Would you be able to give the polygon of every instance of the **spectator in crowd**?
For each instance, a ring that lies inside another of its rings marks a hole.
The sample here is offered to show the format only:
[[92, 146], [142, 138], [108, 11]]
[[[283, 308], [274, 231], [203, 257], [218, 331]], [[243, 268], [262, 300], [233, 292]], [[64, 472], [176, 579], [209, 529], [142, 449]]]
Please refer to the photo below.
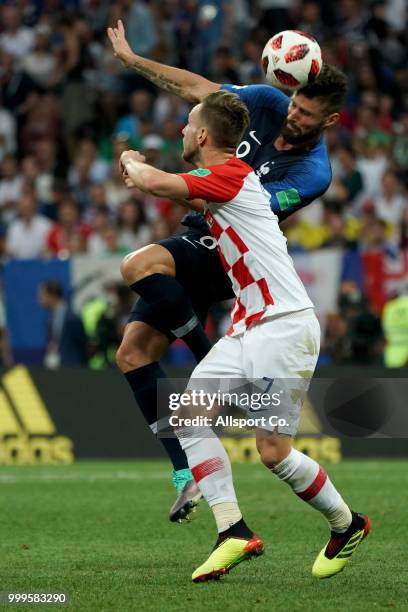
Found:
[[342, 248], [343, 250], [354, 249], [356, 248], [356, 244], [347, 238], [346, 224], [346, 220], [334, 206], [332, 209], [327, 209], [325, 212], [325, 222], [328, 234], [321, 246], [325, 248]]
[[408, 251], [408, 203], [404, 209], [401, 221], [399, 240], [399, 247], [403, 250]]
[[111, 165], [111, 175], [110, 179], [106, 181], [105, 185], [106, 193], [106, 200], [110, 210], [116, 216], [120, 206], [120, 205], [129, 198], [129, 191], [123, 181], [119, 165], [119, 159], [116, 155]]
[[[155, 129], [155, 131], [159, 131], [165, 122], [169, 120], [177, 123], [182, 128], [186, 123], [188, 118], [189, 108], [187, 104], [182, 99], [168, 93], [161, 91], [155, 100], [153, 110], [153, 118]], [[178, 135], [180, 137], [180, 131]]]
[[17, 148], [16, 129], [16, 121], [12, 113], [8, 109], [3, 108], [0, 95], [0, 164], [6, 155], [15, 153]]
[[341, 284], [338, 301], [338, 312], [329, 313], [326, 321], [325, 334], [323, 339], [320, 360], [321, 365], [330, 363], [338, 365], [350, 363], [366, 364], [381, 364], [383, 348], [384, 345], [381, 322], [380, 318], [370, 310], [364, 297], [354, 281], [346, 281]]
[[54, 184], [58, 178], [58, 181], [66, 176], [65, 165], [60, 156], [60, 152], [56, 141], [48, 137], [36, 142], [34, 151], [29, 151], [34, 155], [38, 168], [38, 182], [36, 181], [39, 191], [39, 198], [42, 203], [47, 204], [52, 203]]
[[[109, 163], [100, 156], [95, 142], [90, 138], [83, 138], [78, 142], [76, 154], [78, 158], [82, 158], [87, 160], [89, 164], [89, 181], [92, 183], [102, 184], [110, 175], [110, 168]], [[77, 178], [75, 175], [75, 168], [72, 168], [69, 175], [69, 180], [72, 184], [76, 184]]]
[[50, 27], [46, 24], [39, 24], [34, 31], [34, 43], [31, 50], [22, 57], [22, 67], [24, 71], [33, 81], [37, 85], [42, 88], [46, 89], [53, 86], [58, 81], [58, 73], [57, 69], [58, 63], [57, 55], [52, 48], [51, 43], [51, 37], [52, 33]]
[[148, 226], [142, 200], [129, 199], [120, 206], [118, 218], [119, 236], [120, 244], [130, 252], [138, 249], [150, 243], [151, 241], [151, 230]]
[[21, 22], [21, 15], [18, 7], [8, 4], [4, 4], [1, 8], [1, 19], [3, 31], [0, 35], [0, 47], [2, 50], [18, 59], [23, 58], [32, 48], [34, 41], [34, 33], [32, 29], [24, 26]]
[[380, 251], [384, 253], [389, 252], [395, 252], [395, 245], [387, 236], [387, 226], [385, 221], [376, 217], [371, 213], [373, 212], [369, 210], [365, 216], [360, 235], [360, 239], [359, 243], [361, 251]]
[[[334, 193], [337, 200], [340, 200], [346, 204], [351, 204], [359, 194], [361, 192], [363, 185], [362, 175], [357, 168], [356, 161], [356, 156], [353, 150], [350, 146], [344, 146], [338, 149], [337, 158], [340, 166], [339, 171], [339, 177], [333, 177], [332, 184], [329, 189], [329, 193]], [[326, 193], [325, 198], [329, 195]]]
[[38, 103], [38, 87], [34, 82], [20, 67], [13, 56], [4, 51], [0, 53], [0, 89], [3, 106], [12, 112], [18, 121], [24, 121], [25, 114]]
[[381, 190], [376, 198], [374, 198], [374, 208], [376, 216], [396, 228], [401, 222], [404, 210], [408, 203], [408, 199], [402, 195], [402, 190], [395, 173], [388, 169], [383, 175], [381, 181]]
[[374, 140], [369, 140], [363, 151], [363, 154], [359, 158], [357, 164], [357, 169], [361, 174], [363, 182], [363, 190], [360, 196], [360, 202], [365, 202], [368, 200], [372, 200], [378, 193], [381, 187], [381, 179], [387, 167], [388, 159], [383, 147], [373, 139]]
[[103, 230], [101, 234], [102, 240], [102, 249], [100, 254], [107, 256], [112, 255], [123, 256], [127, 255], [131, 251], [126, 246], [121, 243], [120, 239], [120, 235], [118, 229], [114, 224], [110, 224]]
[[382, 322], [386, 343], [384, 354], [384, 363], [387, 368], [399, 368], [408, 365], [408, 295], [406, 281], [401, 289], [400, 294], [386, 304], [383, 313]]
[[141, 153], [146, 157], [146, 163], [153, 165], [157, 167], [161, 166], [162, 157], [162, 151], [164, 147], [164, 141], [159, 135], [155, 134], [148, 134], [141, 140], [140, 147]]
[[7, 234], [6, 247], [7, 254], [11, 257], [18, 259], [32, 259], [41, 257], [45, 252], [47, 244], [47, 239], [51, 226], [51, 222], [45, 217], [37, 213], [37, 203], [33, 195], [26, 194], [21, 196], [18, 205], [18, 217], [10, 223]]
[[240, 83], [248, 83], [254, 70], [259, 67], [259, 58], [262, 57], [262, 53], [263, 49], [260, 43], [252, 37], [243, 42], [243, 55], [242, 60], [237, 67]]
[[112, 23], [116, 23], [118, 19], [124, 19], [128, 25], [128, 36], [129, 43], [136, 53], [139, 53], [144, 56], [150, 56], [152, 53], [157, 42], [157, 35], [155, 22], [150, 7], [145, 3], [139, 0], [134, 0], [131, 2], [125, 2], [117, 3], [112, 5], [109, 20]]
[[130, 108], [130, 113], [120, 118], [115, 129], [115, 134], [124, 137], [137, 144], [142, 136], [147, 133], [152, 126], [153, 115], [152, 117], [153, 100], [151, 93], [147, 90], [137, 90], [131, 94], [129, 106]]
[[331, 312], [327, 315], [325, 327], [325, 333], [322, 342], [321, 351], [319, 357], [319, 365], [333, 364], [337, 365], [346, 363], [350, 357], [350, 345], [348, 335], [347, 323], [345, 319], [340, 313], [335, 312]]
[[292, 24], [292, 12], [295, 7], [295, 3], [294, 0], [259, 0], [258, 4], [261, 12], [259, 19], [259, 22], [270, 32], [277, 32], [291, 28]]
[[367, 301], [355, 283], [349, 282], [341, 284], [339, 299], [339, 312], [346, 322], [348, 331], [349, 352], [348, 361], [361, 364], [381, 364], [384, 345], [383, 344], [383, 338], [381, 320], [369, 307]]
[[94, 215], [92, 225], [92, 232], [88, 240], [87, 247], [87, 251], [90, 255], [97, 256], [104, 254], [106, 254], [106, 249], [105, 232], [110, 228], [111, 224], [108, 209], [99, 208]]
[[216, 82], [223, 83], [239, 84], [239, 75], [237, 70], [236, 61], [234, 56], [229, 48], [225, 46], [221, 46], [214, 52], [211, 71], [211, 79]]
[[108, 205], [107, 201], [106, 192], [106, 183], [97, 183], [91, 185], [89, 189], [88, 196], [88, 205], [85, 210], [82, 216], [83, 220], [92, 224], [95, 217], [99, 212], [107, 213], [111, 217], [111, 212]]
[[319, 41], [323, 41], [325, 38], [325, 29], [322, 17], [322, 7], [318, 1], [310, 0], [306, 0], [300, 8], [301, 12], [299, 17], [300, 21], [299, 25], [299, 29], [309, 34]]
[[87, 364], [88, 358], [88, 350], [87, 339], [81, 318], [71, 310], [63, 295], [63, 290], [61, 284], [57, 281], [50, 280], [42, 283], [39, 288], [38, 298], [40, 305], [50, 311], [47, 330], [47, 342], [46, 353], [44, 361], [45, 367], [54, 368], [61, 366], [83, 366]]
[[18, 164], [16, 158], [11, 155], [7, 155], [3, 160], [1, 167], [0, 194], [0, 209], [3, 222], [11, 221], [15, 216], [17, 202], [21, 196], [23, 184], [23, 180], [18, 171]]
[[393, 148], [393, 157], [397, 171], [400, 177], [405, 182], [406, 188], [408, 185], [408, 110], [400, 118], [399, 122], [396, 127], [397, 131], [397, 136], [396, 136]]
[[92, 59], [90, 55], [89, 41], [87, 38], [88, 26], [79, 15], [75, 17], [67, 14], [61, 14], [57, 20], [56, 27], [60, 42], [58, 50], [59, 58], [59, 69], [61, 73], [61, 113], [64, 118], [61, 128], [68, 148], [72, 154], [75, 144], [75, 136], [82, 127], [92, 120], [93, 102], [93, 93], [83, 76], [92, 64]]
[[90, 203], [89, 198], [92, 185], [91, 176], [91, 169], [92, 161], [87, 155], [79, 155], [74, 161], [73, 171], [68, 175], [68, 184], [74, 199], [80, 209], [81, 213], [88, 209]]
[[38, 141], [45, 139], [56, 141], [59, 129], [59, 109], [57, 99], [53, 94], [45, 94], [40, 96], [38, 103], [27, 111], [25, 121], [20, 133], [20, 140], [23, 150], [34, 151]]
[[47, 241], [48, 252], [53, 255], [64, 258], [76, 253], [85, 252], [87, 245], [87, 241], [92, 231], [91, 227], [87, 224], [81, 221], [78, 207], [70, 196], [66, 196], [59, 206], [57, 216], [57, 221], [51, 228], [48, 234]]
[[134, 295], [130, 290], [128, 286], [120, 282], [107, 284], [105, 290], [108, 298], [106, 308], [101, 312], [100, 316], [96, 322], [93, 343], [94, 355], [98, 358], [93, 360], [97, 367], [115, 364], [115, 356], [117, 347], [120, 342], [123, 335], [124, 328], [127, 322], [130, 310], [134, 302]]

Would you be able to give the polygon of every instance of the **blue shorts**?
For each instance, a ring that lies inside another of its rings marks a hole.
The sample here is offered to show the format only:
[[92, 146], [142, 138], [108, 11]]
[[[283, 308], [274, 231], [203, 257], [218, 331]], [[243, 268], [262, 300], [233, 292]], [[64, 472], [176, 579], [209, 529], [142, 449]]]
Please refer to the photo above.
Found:
[[[214, 303], [226, 300], [234, 297], [231, 282], [223, 267], [217, 251], [215, 238], [211, 236], [209, 230], [190, 229], [182, 234], [165, 239], [157, 242], [172, 254], [176, 268], [176, 278], [186, 291], [191, 301], [194, 311], [204, 326], [210, 308]], [[142, 298], [138, 298], [131, 311], [128, 322], [141, 321], [146, 323], [166, 335], [168, 339], [172, 342], [175, 338], [171, 332], [161, 324], [160, 313], [156, 313]]]

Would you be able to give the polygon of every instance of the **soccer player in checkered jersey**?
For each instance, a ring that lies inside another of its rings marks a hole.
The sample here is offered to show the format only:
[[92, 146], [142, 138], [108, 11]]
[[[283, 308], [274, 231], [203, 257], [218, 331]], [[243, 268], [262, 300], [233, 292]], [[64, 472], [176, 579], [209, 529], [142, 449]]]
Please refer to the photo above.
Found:
[[[185, 174], [170, 174], [145, 164], [143, 156], [134, 151], [124, 151], [120, 161], [126, 184], [157, 196], [184, 200], [186, 204], [204, 213], [217, 246], [223, 265], [231, 280], [236, 299], [231, 314], [231, 328], [195, 368], [187, 388], [200, 390], [200, 379], [298, 380], [300, 389], [313, 374], [320, 346], [320, 328], [311, 302], [295, 270], [276, 216], [270, 207], [269, 197], [252, 168], [235, 156], [236, 147], [249, 120], [247, 107], [234, 92], [219, 91], [209, 95], [190, 112], [188, 123], [183, 130], [183, 158], [197, 168]], [[329, 541], [316, 558], [312, 571], [313, 575], [321, 578], [331, 576], [342, 570], [371, 527], [368, 517], [351, 511], [321, 466], [292, 446], [302, 402], [292, 395], [287, 407], [287, 424], [282, 427], [267, 427], [256, 430], [257, 446], [262, 462], [275, 475], [288, 484], [299, 497], [322, 513], [327, 519], [331, 532]], [[193, 572], [192, 580], [197, 582], [219, 577], [243, 560], [263, 553], [263, 542], [246, 524], [240, 511], [234, 489], [230, 461], [220, 441], [209, 428], [182, 427], [177, 433], [195, 479], [213, 512], [219, 535], [216, 545], [207, 561]]]
[[[272, 86], [254, 85], [239, 87], [214, 83], [199, 75], [155, 62], [132, 52], [126, 40], [123, 24], [119, 20], [117, 28], [107, 30], [114, 52], [123, 63], [168, 92], [175, 94], [194, 104], [210, 93], [222, 89], [235, 91], [247, 106], [250, 114], [250, 123], [237, 149], [236, 156], [248, 163], [257, 173], [270, 198], [270, 205], [280, 221], [312, 202], [326, 191], [331, 181], [331, 168], [322, 132], [337, 121], [345, 98], [346, 76], [335, 67], [324, 65], [317, 81], [296, 91], [291, 98]], [[157, 388], [159, 380], [171, 390], [165, 372], [159, 362], [163, 353], [176, 337], [182, 338], [199, 362], [212, 347], [203, 329], [208, 311], [212, 304], [233, 297], [231, 282], [221, 263], [215, 241], [201, 213], [191, 211], [182, 221], [186, 231], [131, 253], [123, 263], [124, 278], [139, 297], [131, 311], [117, 355], [117, 362], [132, 390], [136, 402], [153, 433], [157, 433]], [[169, 515], [171, 521], [181, 521], [186, 518], [202, 495], [189, 469], [187, 458], [177, 439], [160, 438], [161, 442], [173, 466], [173, 482], [178, 493]]]

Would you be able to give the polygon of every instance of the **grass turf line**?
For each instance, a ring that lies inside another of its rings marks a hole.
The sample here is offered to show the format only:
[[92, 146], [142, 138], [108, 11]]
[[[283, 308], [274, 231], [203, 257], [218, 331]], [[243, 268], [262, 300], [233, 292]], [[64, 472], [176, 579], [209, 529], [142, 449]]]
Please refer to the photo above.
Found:
[[[298, 610], [307, 611], [387, 609], [406, 610], [407, 592], [405, 568], [407, 536], [406, 511], [408, 500], [406, 481], [407, 461], [365, 460], [327, 466], [330, 476], [352, 508], [369, 514], [373, 520], [373, 531], [341, 575], [325, 581], [317, 581], [310, 573], [315, 556], [327, 540], [328, 530], [323, 518], [259, 465], [234, 465], [235, 484], [242, 511], [248, 523], [265, 541], [266, 553], [261, 558], [241, 564], [219, 582], [195, 585], [190, 582], [192, 570], [205, 560], [216, 538], [213, 519], [205, 503], [201, 504], [191, 524], [183, 525], [171, 524], [166, 517], [174, 496], [167, 463], [162, 462], [82, 462], [69, 466], [3, 467], [0, 472], [1, 500], [0, 529], [0, 591], [37, 592], [66, 592], [70, 598], [69, 608], [79, 611], [177, 611], [188, 608], [196, 611]], [[26, 606], [25, 610], [50, 610], [49, 606]]]

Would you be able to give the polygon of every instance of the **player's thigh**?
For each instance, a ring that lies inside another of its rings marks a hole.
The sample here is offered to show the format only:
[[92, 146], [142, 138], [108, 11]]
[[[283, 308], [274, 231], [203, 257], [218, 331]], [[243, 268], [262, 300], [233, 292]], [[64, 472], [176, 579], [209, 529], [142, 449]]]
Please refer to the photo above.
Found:
[[172, 255], [165, 247], [159, 244], [151, 244], [129, 254], [123, 260], [121, 266], [121, 272], [124, 279], [128, 284], [132, 284], [150, 275], [157, 274], [172, 276], [176, 276], [176, 264]]
[[[175, 277], [185, 290], [200, 321], [204, 326], [210, 306], [217, 301], [224, 300], [233, 297], [231, 283], [222, 266], [216, 247], [216, 241], [211, 235], [200, 230], [189, 230], [183, 234], [162, 240], [156, 245], [151, 245], [129, 256], [140, 257], [140, 267], [137, 273], [142, 277], [155, 272], [166, 273]], [[174, 341], [174, 337], [168, 329], [163, 325], [160, 313], [155, 312], [141, 297], [135, 304], [130, 314], [129, 321], [141, 321], [156, 329], [166, 336], [169, 342]], [[159, 268], [166, 262], [166, 269]], [[129, 259], [129, 266], [132, 265], [132, 259]], [[153, 260], [149, 264], [150, 254]], [[139, 265], [136, 258], [133, 263]]]
[[212, 378], [217, 380], [222, 379], [227, 382], [229, 378], [241, 378], [245, 376], [243, 368], [242, 341], [240, 337], [223, 336], [212, 348], [204, 358], [195, 368], [190, 378]]
[[[172, 237], [162, 240], [158, 245], [153, 245], [132, 255], [136, 257], [139, 253], [143, 257], [156, 252], [158, 259], [154, 261], [154, 265], [162, 264], [166, 257], [162, 257], [163, 252], [168, 254], [168, 265], [167, 272], [175, 277], [185, 290], [191, 301], [193, 309], [204, 326], [208, 312], [208, 310], [212, 303], [212, 294], [205, 280], [211, 277], [212, 262], [214, 257], [212, 246], [213, 242], [208, 242], [208, 237], [197, 231], [189, 231], [182, 235]], [[162, 333], [171, 344], [175, 338], [163, 321], [163, 315], [146, 302], [140, 297], [135, 303], [129, 316], [129, 322], [138, 321], [144, 322]], [[148, 270], [156, 271], [160, 268], [150, 267], [146, 265], [139, 269], [141, 274], [146, 274]], [[173, 262], [173, 267], [170, 266], [170, 261]], [[160, 283], [159, 276], [156, 283]], [[149, 247], [158, 247], [157, 250]], [[202, 271], [207, 269], [206, 274]]]
[[320, 331], [317, 319], [312, 309], [268, 320], [249, 328], [244, 337], [244, 349], [245, 369], [247, 377], [255, 381], [257, 391], [264, 392], [269, 398], [269, 402], [264, 402], [262, 415], [265, 419], [265, 429], [271, 431], [290, 436], [296, 435], [300, 417], [300, 411], [307, 394], [308, 388], [316, 366], [319, 351]]
[[125, 328], [123, 338], [117, 353], [117, 363], [121, 370], [125, 373], [153, 362], [159, 361], [163, 353], [167, 348], [169, 344], [167, 337], [159, 331], [145, 322], [136, 320], [128, 323]]
[[200, 230], [189, 230], [183, 234], [160, 241], [160, 245], [170, 252], [175, 262], [176, 278], [186, 290], [200, 296], [206, 296], [213, 303], [216, 293], [219, 300], [226, 299], [231, 296], [231, 283], [222, 266], [218, 253], [216, 240], [213, 236]]
[[268, 377], [273, 379], [300, 378], [308, 379], [312, 378], [316, 366], [320, 344], [320, 326], [312, 308], [302, 311], [267, 320], [251, 327], [245, 334], [244, 343], [245, 367], [248, 377], [257, 378]]

